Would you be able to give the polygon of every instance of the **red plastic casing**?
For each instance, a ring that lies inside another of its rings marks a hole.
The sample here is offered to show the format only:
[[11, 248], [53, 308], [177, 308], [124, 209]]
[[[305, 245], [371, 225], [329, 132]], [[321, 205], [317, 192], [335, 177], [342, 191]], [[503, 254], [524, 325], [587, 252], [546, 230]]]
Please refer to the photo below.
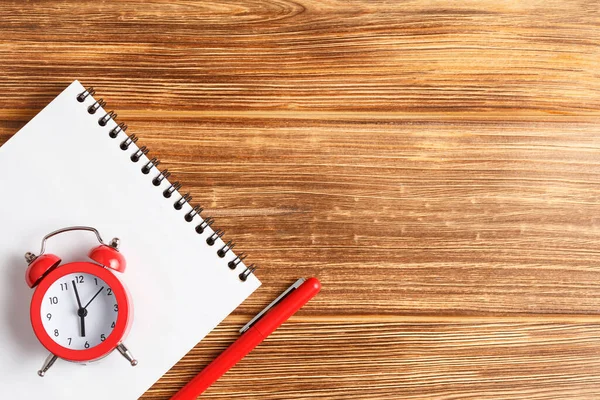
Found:
[[106, 267], [112, 269], [121, 273], [124, 273], [126, 268], [126, 261], [123, 255], [116, 249], [106, 245], [100, 245], [91, 250], [89, 254], [89, 258]]
[[[130, 328], [133, 314], [132, 305], [127, 290], [123, 284], [111, 271], [104, 267], [90, 262], [75, 262], [66, 264], [54, 269], [43, 278], [36, 288], [31, 301], [30, 312], [32, 327], [37, 338], [46, 349], [55, 355], [68, 361], [81, 362], [94, 361], [107, 355], [115, 349], [125, 338]], [[119, 307], [119, 311], [115, 327], [105, 341], [92, 348], [84, 350], [75, 350], [63, 347], [57, 343], [48, 335], [43, 326], [41, 311], [41, 304], [49, 287], [57, 280], [70, 273], [86, 273], [94, 275], [103, 280], [112, 290]]]
[[45, 254], [38, 257], [30, 263], [27, 269], [26, 274], [26, 282], [30, 288], [34, 287], [40, 282], [43, 277], [49, 273], [54, 269], [61, 263], [61, 259], [57, 256], [53, 254]]
[[321, 284], [317, 278], [309, 278], [299, 287], [290, 293], [230, 346], [214, 360], [190, 382], [174, 396], [170, 400], [194, 400], [225, 373], [241, 360], [266, 338], [293, 315], [321, 290]]

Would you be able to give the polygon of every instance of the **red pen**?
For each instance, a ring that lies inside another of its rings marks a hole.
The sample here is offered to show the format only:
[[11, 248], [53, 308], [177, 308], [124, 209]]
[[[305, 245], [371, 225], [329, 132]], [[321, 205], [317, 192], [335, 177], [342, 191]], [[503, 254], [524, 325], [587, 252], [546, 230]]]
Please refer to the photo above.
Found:
[[225, 373], [241, 360], [267, 337], [292, 316], [320, 291], [321, 285], [318, 279], [314, 278], [305, 279], [301, 278], [258, 314], [245, 326], [240, 330], [241, 336], [174, 396], [170, 400], [194, 400]]

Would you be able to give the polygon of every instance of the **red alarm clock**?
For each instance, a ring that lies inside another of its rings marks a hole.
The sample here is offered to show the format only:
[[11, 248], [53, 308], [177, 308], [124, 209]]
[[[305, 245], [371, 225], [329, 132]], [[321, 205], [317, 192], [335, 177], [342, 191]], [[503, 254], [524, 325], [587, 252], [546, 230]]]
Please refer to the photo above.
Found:
[[[40, 252], [37, 256], [28, 252], [25, 257], [29, 265], [26, 274], [26, 283], [35, 290], [31, 301], [30, 312], [31, 322], [35, 334], [41, 344], [51, 353], [38, 373], [42, 378], [58, 358], [73, 362], [84, 363], [101, 359], [116, 349], [134, 366], [138, 364], [123, 342], [131, 326], [133, 312], [131, 299], [124, 285], [114, 273], [124, 273], [126, 266], [125, 259], [118, 249], [119, 239], [114, 237], [108, 245], [104, 243], [98, 231], [91, 227], [77, 226], [57, 230], [48, 234], [43, 238]], [[95, 234], [100, 244], [89, 252], [90, 261], [80, 261], [60, 265], [61, 259], [55, 254], [44, 254], [46, 241], [52, 237], [68, 231], [91, 231]]]

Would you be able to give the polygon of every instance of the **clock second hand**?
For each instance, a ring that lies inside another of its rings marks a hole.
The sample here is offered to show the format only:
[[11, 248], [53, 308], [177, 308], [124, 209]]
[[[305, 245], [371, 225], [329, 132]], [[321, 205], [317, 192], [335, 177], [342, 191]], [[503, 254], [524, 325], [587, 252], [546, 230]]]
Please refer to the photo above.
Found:
[[72, 283], [76, 297], [79, 309], [78, 309], [77, 313], [80, 319], [80, 333], [82, 337], [85, 337], [85, 317], [87, 314], [87, 310], [83, 307], [82, 306], [77, 287], [74, 280], [73, 279]]

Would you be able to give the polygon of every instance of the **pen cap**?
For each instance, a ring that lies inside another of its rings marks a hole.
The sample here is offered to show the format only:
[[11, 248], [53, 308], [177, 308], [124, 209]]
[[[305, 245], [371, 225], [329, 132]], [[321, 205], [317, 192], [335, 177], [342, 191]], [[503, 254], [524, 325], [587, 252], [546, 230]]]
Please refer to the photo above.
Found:
[[257, 321], [253, 327], [261, 333], [264, 339], [292, 316], [320, 291], [321, 287], [319, 280], [313, 277], [308, 279], [298, 288], [291, 292], [269, 311], [264, 317]]

